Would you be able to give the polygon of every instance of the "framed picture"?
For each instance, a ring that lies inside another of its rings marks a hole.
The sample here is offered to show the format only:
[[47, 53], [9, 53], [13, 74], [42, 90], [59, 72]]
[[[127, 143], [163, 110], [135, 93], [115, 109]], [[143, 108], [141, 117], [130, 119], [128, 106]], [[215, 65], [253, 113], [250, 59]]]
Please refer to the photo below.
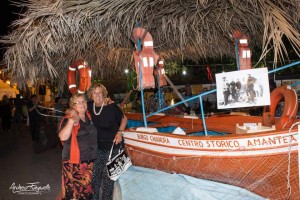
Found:
[[269, 85], [268, 72], [267, 68], [259, 68], [257, 69], [253, 69], [236, 71], [232, 72], [222, 73], [216, 74], [217, 98], [217, 103], [218, 109], [238, 108], [245, 107], [261, 106], [270, 105], [270, 94]]

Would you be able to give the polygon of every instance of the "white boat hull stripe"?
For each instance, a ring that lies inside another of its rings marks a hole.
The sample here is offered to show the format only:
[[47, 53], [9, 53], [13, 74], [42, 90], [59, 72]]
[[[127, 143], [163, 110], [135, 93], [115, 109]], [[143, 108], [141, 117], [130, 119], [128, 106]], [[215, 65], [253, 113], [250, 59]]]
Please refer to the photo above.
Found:
[[131, 145], [150, 150], [168, 154], [191, 155], [209, 155], [222, 156], [226, 155], [231, 156], [238, 156], [272, 154], [286, 152], [288, 153], [290, 141], [291, 143], [291, 149], [296, 151], [297, 147], [297, 137], [293, 134], [297, 133], [285, 134], [276, 134], [269, 136], [250, 137], [246, 138], [241, 138], [222, 140], [196, 139], [192, 138], [172, 137], [152, 134], [148, 134], [140, 132], [129, 132], [125, 131], [123, 134], [125, 139], [125, 144]]

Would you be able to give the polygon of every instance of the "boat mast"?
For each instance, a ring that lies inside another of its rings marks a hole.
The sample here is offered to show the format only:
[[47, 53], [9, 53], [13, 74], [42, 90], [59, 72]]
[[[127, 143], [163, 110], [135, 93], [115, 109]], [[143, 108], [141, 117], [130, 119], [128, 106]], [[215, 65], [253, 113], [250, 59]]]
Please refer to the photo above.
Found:
[[[140, 87], [141, 97], [142, 109], [143, 117], [144, 127], [148, 128], [147, 127], [147, 123], [145, 111], [144, 96], [144, 92], [142, 84], [143, 83], [142, 78], [143, 78], [141, 66], [141, 60], [138, 61], [139, 74], [140, 78], [139, 81]], [[141, 50], [141, 38], [138, 38], [137, 41], [137, 49], [139, 53]]]
[[239, 55], [239, 46], [238, 48], [239, 44], [239, 39], [235, 38], [235, 52], [236, 58], [237, 70], [240, 70]]

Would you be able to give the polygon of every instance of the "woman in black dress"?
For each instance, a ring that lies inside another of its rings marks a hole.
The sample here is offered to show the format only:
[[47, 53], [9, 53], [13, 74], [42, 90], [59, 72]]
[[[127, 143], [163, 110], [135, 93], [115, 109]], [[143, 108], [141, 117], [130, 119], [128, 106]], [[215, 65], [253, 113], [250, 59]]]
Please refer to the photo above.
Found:
[[[92, 120], [97, 130], [97, 141], [98, 145], [97, 152], [97, 159], [96, 159], [92, 177], [93, 187], [94, 194], [92, 199], [98, 200], [99, 196], [104, 200], [108, 200], [112, 199], [113, 188], [114, 182], [109, 179], [106, 168], [106, 164], [108, 160], [109, 154], [113, 143], [115, 143], [113, 154], [113, 156], [117, 154], [121, 144], [122, 140], [122, 133], [126, 127], [127, 123], [127, 117], [123, 113], [117, 104], [109, 102], [111, 103], [107, 104], [106, 98], [108, 93], [106, 87], [99, 83], [93, 83], [88, 92], [88, 97], [92, 99], [93, 101], [88, 102], [88, 109], [91, 114]], [[100, 191], [102, 191], [100, 195]]]

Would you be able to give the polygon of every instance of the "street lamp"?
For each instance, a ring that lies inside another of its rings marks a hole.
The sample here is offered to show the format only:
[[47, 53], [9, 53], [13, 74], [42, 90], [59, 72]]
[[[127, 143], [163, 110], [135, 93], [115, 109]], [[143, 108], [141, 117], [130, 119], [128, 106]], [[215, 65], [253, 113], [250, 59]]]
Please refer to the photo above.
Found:
[[172, 97], [170, 104], [170, 106], [173, 106], [175, 102], [174, 103], [174, 99]]

